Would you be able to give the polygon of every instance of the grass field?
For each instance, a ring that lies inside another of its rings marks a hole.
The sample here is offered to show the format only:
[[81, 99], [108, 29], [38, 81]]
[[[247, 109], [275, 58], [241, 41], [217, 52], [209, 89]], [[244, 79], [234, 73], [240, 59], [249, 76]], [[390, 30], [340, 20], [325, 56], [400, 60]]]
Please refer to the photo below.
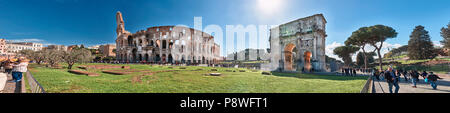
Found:
[[[30, 71], [37, 80], [45, 89], [48, 93], [359, 93], [368, 77], [354, 77], [332, 76], [306, 74], [278, 73], [273, 73], [273, 75], [262, 75], [260, 71], [256, 71], [244, 69], [224, 68], [217, 68], [219, 73], [224, 74], [221, 76], [206, 76], [205, 74], [210, 73], [213, 67], [203, 67], [187, 66], [187, 69], [179, 69], [178, 67], [170, 68], [167, 66], [131, 65], [131, 69], [140, 70], [150, 70], [154, 71], [161, 70], [181, 70], [183, 71], [165, 72], [142, 76], [145, 73], [137, 72], [127, 75], [114, 75], [101, 73], [101, 70], [88, 70], [91, 72], [96, 72], [102, 75], [97, 77], [91, 77], [83, 75], [76, 75], [67, 72], [67, 69], [54, 69], [41, 66], [34, 64], [30, 64]], [[204, 69], [195, 71], [188, 71], [186, 70]], [[234, 70], [237, 72], [229, 72], [226, 70]], [[237, 70], [246, 70], [246, 72], [240, 72]], [[84, 64], [87, 65], [96, 65], [94, 64]]]

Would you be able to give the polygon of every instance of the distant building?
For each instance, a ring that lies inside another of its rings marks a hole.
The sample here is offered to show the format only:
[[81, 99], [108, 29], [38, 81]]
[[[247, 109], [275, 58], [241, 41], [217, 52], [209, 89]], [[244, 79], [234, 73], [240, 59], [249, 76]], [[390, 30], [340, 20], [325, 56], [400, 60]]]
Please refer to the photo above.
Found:
[[112, 50], [116, 49], [116, 45], [110, 44], [106, 44], [108, 45], [100, 45], [98, 49], [99, 49], [99, 50], [104, 56], [109, 57], [114, 57], [116, 56], [115, 51]]
[[68, 49], [68, 47], [64, 45], [50, 45], [45, 49], [50, 50], [58, 50], [67, 51]]
[[0, 39], [0, 55], [4, 55], [7, 54], [7, 49], [6, 40], [4, 39]]
[[229, 54], [227, 55], [226, 60], [229, 61], [258, 61], [267, 59], [267, 58], [263, 56], [267, 56], [267, 54], [268, 54], [265, 49], [246, 49], [235, 53]]
[[17, 53], [23, 50], [30, 50], [37, 51], [42, 50], [43, 44], [38, 43], [26, 42], [10, 42], [6, 41], [7, 52], [10, 53]]
[[99, 49], [100, 45], [96, 45], [88, 47], [88, 49]]
[[72, 45], [67, 47], [67, 51], [71, 51], [73, 48], [80, 47], [77, 45]]

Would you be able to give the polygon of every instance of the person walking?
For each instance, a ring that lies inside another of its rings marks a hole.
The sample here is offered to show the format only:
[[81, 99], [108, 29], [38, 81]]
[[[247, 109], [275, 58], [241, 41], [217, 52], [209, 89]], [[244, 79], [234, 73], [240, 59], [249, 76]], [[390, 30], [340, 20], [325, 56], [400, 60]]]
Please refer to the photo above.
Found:
[[395, 87], [395, 91], [394, 93], [398, 93], [398, 92], [400, 88], [400, 87], [398, 83], [399, 82], [397, 78], [398, 78], [392, 68], [393, 67], [389, 67], [387, 71], [383, 74], [385, 74], [386, 81], [388, 82], [389, 88], [390, 93], [393, 93], [392, 88], [393, 88], [394, 85]]
[[13, 77], [17, 78], [13, 81], [15, 82], [17, 82], [21, 81], [23, 75], [24, 74], [22, 73], [27, 71], [27, 67], [29, 62], [29, 60], [25, 58], [20, 58], [19, 60], [19, 64], [14, 64], [12, 65], [13, 67], [12, 73]]
[[426, 71], [423, 71], [421, 74], [421, 76], [425, 79], [427, 75], [428, 75]]
[[379, 77], [380, 75], [380, 80], [384, 80], [385, 79], [384, 75], [385, 75], [384, 71], [380, 70], [377, 71], [380, 73]]
[[5, 60], [4, 67], [5, 71], [7, 74], [11, 74], [13, 68], [12, 63], [13, 65], [13, 61], [11, 60], [7, 60], [6, 62]]
[[416, 88], [418, 87], [416, 85], [419, 79], [419, 73], [418, 75], [417, 71], [413, 70], [412, 69], [409, 73], [411, 80], [411, 81], [413, 85], [413, 86], [411, 87]]
[[397, 70], [399, 69], [395, 70], [395, 73], [397, 78], [396, 78], [400, 83], [401, 79], [400, 76], [401, 78], [401, 72], [400, 71], [402, 70]]
[[353, 76], [356, 76], [356, 69], [353, 69]]
[[[380, 80], [380, 72], [378, 71], [372, 71], [373, 74], [377, 80]], [[375, 70], [377, 69], [372, 69]]]
[[403, 73], [405, 80], [408, 81], [408, 77], [409, 75], [407, 70], [404, 70]]
[[348, 76], [349, 74], [349, 69], [347, 68], [345, 68], [345, 75]]
[[433, 89], [433, 90], [437, 90], [437, 82], [436, 84], [437, 80], [438, 79], [443, 79], [438, 76], [434, 74], [432, 73], [434, 72], [430, 72], [430, 73], [427, 77], [428, 80], [430, 84]]

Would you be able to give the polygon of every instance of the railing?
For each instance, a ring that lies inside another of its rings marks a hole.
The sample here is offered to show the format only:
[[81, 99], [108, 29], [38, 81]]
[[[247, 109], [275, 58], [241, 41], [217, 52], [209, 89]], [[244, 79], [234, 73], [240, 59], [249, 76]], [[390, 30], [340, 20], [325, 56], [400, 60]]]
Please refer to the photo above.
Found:
[[45, 90], [44, 89], [39, 83], [28, 70], [26, 73], [27, 80], [31, 90], [31, 93], [45, 93]]
[[373, 89], [373, 76], [372, 75], [370, 76], [369, 77], [364, 86], [360, 92], [361, 93], [371, 93]]

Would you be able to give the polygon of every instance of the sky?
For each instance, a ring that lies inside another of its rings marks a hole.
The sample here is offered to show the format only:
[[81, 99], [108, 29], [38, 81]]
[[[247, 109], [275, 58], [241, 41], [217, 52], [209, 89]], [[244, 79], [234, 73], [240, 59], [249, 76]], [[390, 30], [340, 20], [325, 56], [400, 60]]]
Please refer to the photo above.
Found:
[[[224, 29], [229, 25], [241, 25], [245, 26], [252, 25], [280, 25], [301, 18], [317, 14], [323, 14], [327, 20], [326, 29], [327, 36], [326, 43], [326, 55], [337, 58], [332, 52], [335, 47], [343, 45], [343, 43], [353, 32], [361, 27], [382, 24], [393, 28], [399, 33], [396, 38], [387, 40], [383, 53], [392, 48], [407, 44], [410, 35], [415, 26], [422, 25], [428, 31], [434, 44], [439, 45], [438, 41], [442, 40], [440, 29], [450, 23], [450, 0], [0, 0], [0, 38], [16, 41], [38, 42], [47, 45], [53, 44], [68, 45], [83, 44], [87, 46], [115, 43], [116, 35], [115, 31], [117, 26], [115, 16], [117, 11], [122, 12], [127, 30], [133, 33], [153, 26], [176, 25], [186, 25], [194, 28], [194, 17], [201, 17], [203, 28], [209, 25], [217, 25]], [[221, 55], [224, 55], [224, 51], [236, 51], [247, 47], [252, 44], [253, 39], [246, 39], [247, 42], [244, 47], [238, 47], [220, 39], [215, 41], [222, 47]], [[257, 48], [269, 48], [268, 39], [258, 37], [259, 42]]]

